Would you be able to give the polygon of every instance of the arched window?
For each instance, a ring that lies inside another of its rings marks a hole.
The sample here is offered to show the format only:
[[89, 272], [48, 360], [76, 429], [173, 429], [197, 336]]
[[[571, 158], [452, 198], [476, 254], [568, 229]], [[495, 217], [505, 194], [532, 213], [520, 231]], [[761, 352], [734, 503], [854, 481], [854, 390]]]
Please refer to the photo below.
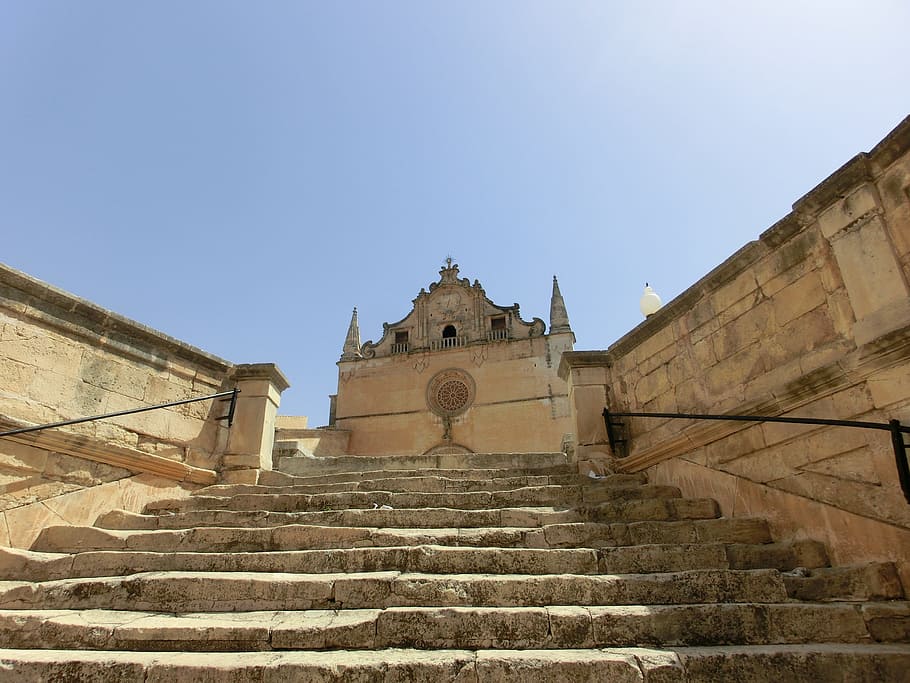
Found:
[[454, 339], [457, 335], [456, 329], [454, 325], [448, 325], [443, 328], [442, 335], [443, 339]]

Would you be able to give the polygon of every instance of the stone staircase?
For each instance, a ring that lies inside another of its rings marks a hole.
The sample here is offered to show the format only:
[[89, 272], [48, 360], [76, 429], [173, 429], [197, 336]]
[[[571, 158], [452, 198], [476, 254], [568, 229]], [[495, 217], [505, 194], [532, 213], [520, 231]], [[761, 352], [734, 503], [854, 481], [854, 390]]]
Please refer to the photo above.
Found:
[[910, 612], [893, 565], [829, 568], [824, 547], [812, 541], [773, 543], [764, 520], [720, 518], [715, 501], [680, 498], [677, 488], [647, 484], [643, 476], [615, 474], [596, 480], [573, 473], [562, 454], [472, 455], [370, 458], [282, 459], [283, 472], [264, 472], [259, 485], [212, 485], [183, 500], [160, 501], [139, 514], [112, 510], [89, 528], [45, 528], [30, 551], [0, 549], [0, 645], [0, 681], [491, 681], [827, 681], [910, 681]]

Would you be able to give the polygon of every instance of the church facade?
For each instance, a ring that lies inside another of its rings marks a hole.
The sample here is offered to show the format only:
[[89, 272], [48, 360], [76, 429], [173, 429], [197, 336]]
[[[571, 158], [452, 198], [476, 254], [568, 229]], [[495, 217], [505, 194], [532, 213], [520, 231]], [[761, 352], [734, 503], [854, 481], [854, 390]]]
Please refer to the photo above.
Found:
[[542, 319], [522, 320], [518, 304], [500, 306], [488, 299], [480, 283], [459, 277], [459, 267], [449, 259], [439, 273], [440, 279], [419, 292], [408, 315], [396, 323], [385, 323], [381, 340], [361, 344], [357, 313], [355, 308], [339, 362], [338, 389], [332, 405], [331, 426], [351, 434], [347, 452], [365, 455], [482, 452], [547, 451], [559, 450], [571, 431], [567, 387], [557, 373], [562, 354], [573, 349], [574, 339], [558, 284], [554, 276], [549, 329]]

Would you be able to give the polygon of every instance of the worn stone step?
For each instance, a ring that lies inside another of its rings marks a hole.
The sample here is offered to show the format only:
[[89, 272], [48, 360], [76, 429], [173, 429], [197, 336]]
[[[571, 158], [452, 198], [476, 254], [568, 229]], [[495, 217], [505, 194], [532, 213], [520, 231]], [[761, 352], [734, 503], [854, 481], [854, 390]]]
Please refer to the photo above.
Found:
[[[667, 572], [709, 568], [714, 569], [734, 568], [729, 560], [731, 545], [716, 543], [649, 545], [594, 549], [478, 548], [428, 545], [292, 551], [216, 553], [116, 551], [92, 551], [75, 554], [43, 553], [0, 549], [0, 579], [50, 580], [71, 577], [119, 576], [140, 572], [175, 571], [218, 571], [327, 573], [399, 570], [409, 572], [437, 573], [582, 574], [618, 574]], [[770, 564], [747, 568], [780, 568]]]
[[205, 487], [192, 494], [199, 496], [227, 496], [251, 494], [311, 494], [359, 491], [416, 492], [431, 493], [490, 491], [502, 491], [520, 488], [548, 486], [577, 486], [583, 484], [594, 486], [621, 486], [626, 487], [646, 484], [645, 478], [637, 474], [614, 474], [595, 480], [575, 474], [504, 476], [492, 478], [452, 478], [441, 476], [403, 476], [325, 483], [296, 484], [280, 486], [257, 484], [222, 484]]
[[853, 683], [905, 682], [910, 665], [910, 646], [886, 644], [814, 644], [798, 645], [699, 647], [666, 649], [636, 648], [536, 650], [436, 650], [400, 649], [222, 653], [190, 652], [185, 653], [72, 650], [0, 650], [0, 673], [14, 674], [16, 683], [45, 683], [49, 681], [89, 681], [115, 683], [235, 683], [240, 680], [273, 683], [290, 681], [375, 683], [393, 681], [431, 681], [435, 683], [502, 683], [527, 680], [543, 683], [587, 682], [592, 683], [716, 683], [720, 681], [740, 681], [752, 683], [780, 683], [784, 681], [849, 681]]
[[[575, 466], [564, 464], [555, 466], [543, 467], [479, 468], [469, 469], [451, 469], [429, 468], [421, 470], [374, 470], [366, 471], [354, 470], [330, 474], [294, 475], [274, 470], [262, 470], [259, 474], [258, 485], [273, 486], [313, 485], [369, 481], [376, 479], [433, 476], [454, 479], [471, 479], [475, 480], [524, 476], [565, 476], [569, 477], [580, 476]], [[642, 484], [646, 481], [646, 474], [637, 472]]]
[[771, 567], [786, 571], [798, 568], [811, 569], [827, 567], [829, 563], [827, 551], [823, 543], [807, 539], [802, 540], [763, 544], [730, 544], [726, 549], [731, 568], [744, 569]]
[[793, 572], [783, 576], [790, 597], [801, 600], [874, 601], [900, 599], [906, 597], [896, 566], [889, 562], [870, 562], [865, 564], [813, 569], [809, 571]]
[[[72, 648], [151, 651], [233, 651], [406, 648], [436, 649], [633, 647], [637, 646], [746, 645], [804, 642], [858, 643], [871, 641], [879, 615], [874, 604], [863, 608], [852, 604], [782, 604], [736, 603], [716, 604], [570, 607], [394, 607], [375, 609], [229, 612], [179, 614], [110, 610], [0, 610], [0, 638], [8, 647], [54, 649]], [[900, 603], [906, 619], [907, 603]]]
[[617, 486], [580, 485], [576, 486], [548, 486], [528, 487], [502, 491], [494, 491], [437, 493], [369, 491], [317, 494], [245, 494], [230, 496], [211, 496], [199, 495], [186, 498], [160, 501], [146, 505], [145, 512], [199, 510], [203, 509], [264, 510], [283, 512], [370, 508], [376, 505], [389, 505], [394, 508], [421, 508], [490, 509], [499, 507], [565, 505], [652, 498], [676, 498], [680, 496], [679, 488], [662, 485]]
[[216, 552], [251, 552], [380, 546], [384, 547], [426, 545], [550, 548], [599, 547], [715, 542], [757, 544], [772, 541], [765, 520], [739, 518], [605, 524], [597, 523], [571, 523], [547, 525], [538, 528], [520, 527], [433, 528], [328, 527], [312, 525], [293, 525], [258, 528], [228, 527], [194, 527], [190, 529], [137, 531], [100, 529], [92, 527], [48, 527], [42, 531], [31, 548], [36, 551], [77, 553], [89, 550], [124, 550]]
[[766, 521], [762, 519], [736, 518], [656, 522], [645, 521], [641, 522], [604, 524], [600, 523], [572, 523], [547, 525], [538, 529], [527, 530], [523, 535], [522, 541], [525, 546], [557, 548], [576, 547], [604, 547], [716, 542], [727, 543], [762, 544], [772, 542]]
[[544, 453], [496, 453], [490, 454], [472, 453], [428, 455], [350, 456], [322, 457], [295, 457], [279, 456], [275, 467], [278, 471], [294, 475], [312, 475], [370, 471], [399, 470], [421, 471], [431, 469], [506, 469], [519, 468], [530, 469], [569, 465], [567, 457], [564, 453], [542, 452]]
[[688, 683], [715, 683], [719, 681], [740, 681], [752, 683], [777, 683], [794, 681], [869, 683], [907, 683], [910, 669], [910, 646], [902, 644], [810, 644], [672, 648], [686, 677], [674, 679]]
[[497, 508], [490, 510], [456, 510], [452, 508], [336, 510], [308, 512], [278, 512], [259, 510], [193, 510], [182, 512], [168, 510], [150, 514], [141, 514], [124, 511], [112, 511], [99, 517], [94, 525], [109, 529], [181, 529], [197, 526], [262, 527], [295, 524], [313, 524], [323, 526], [356, 526], [410, 528], [439, 528], [448, 526], [462, 528], [490, 526], [537, 527], [547, 524], [591, 521], [605, 523], [616, 521], [662, 521], [718, 518], [719, 508], [712, 499], [652, 498], [580, 506], [569, 509], [546, 507]]
[[777, 570], [700, 570], [683, 572], [616, 575], [435, 574], [392, 572], [370, 572], [354, 574], [304, 574], [237, 572], [154, 572], [115, 577], [65, 579], [45, 582], [0, 581], [0, 609], [99, 609], [171, 612], [224, 612], [266, 610], [352, 609], [410, 606], [471, 606], [510, 607], [564, 605], [643, 605], [754, 602], [780, 602], [787, 599], [786, 589]]

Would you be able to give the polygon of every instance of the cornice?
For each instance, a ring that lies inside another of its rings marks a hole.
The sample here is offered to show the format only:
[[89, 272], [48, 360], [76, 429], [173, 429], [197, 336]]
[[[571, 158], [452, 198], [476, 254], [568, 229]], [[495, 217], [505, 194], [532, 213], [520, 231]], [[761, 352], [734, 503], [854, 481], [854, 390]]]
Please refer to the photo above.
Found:
[[170, 336], [23, 273], [5, 264], [0, 264], [0, 293], [3, 306], [22, 316], [33, 318], [65, 333], [80, 337], [99, 347], [104, 347], [154, 363], [162, 362], [161, 351], [217, 373], [224, 373], [233, 365], [229, 362]]

